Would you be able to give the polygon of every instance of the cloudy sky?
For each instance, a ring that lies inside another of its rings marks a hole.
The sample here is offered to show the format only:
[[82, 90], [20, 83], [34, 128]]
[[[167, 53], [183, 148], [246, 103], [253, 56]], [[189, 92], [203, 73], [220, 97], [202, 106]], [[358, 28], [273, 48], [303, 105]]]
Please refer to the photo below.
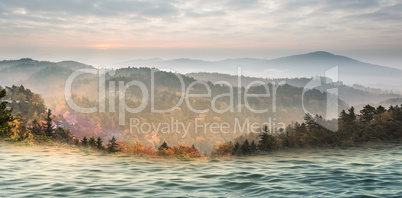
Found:
[[209, 0], [187, 0], [159, 1], [149, 0], [145, 1], [135, 0], [131, 1], [119, 0], [65, 0], [61, 1], [29, 0], [0, 0], [0, 59], [14, 59], [24, 57], [53, 61], [73, 59], [95, 65], [126, 61], [131, 59], [159, 57], [164, 59], [181, 58], [189, 58], [211, 60], [246, 57], [269, 58], [314, 51], [327, 51], [356, 58], [363, 61], [402, 68], [402, 0], [396, 0], [229, 0], [225, 1]]

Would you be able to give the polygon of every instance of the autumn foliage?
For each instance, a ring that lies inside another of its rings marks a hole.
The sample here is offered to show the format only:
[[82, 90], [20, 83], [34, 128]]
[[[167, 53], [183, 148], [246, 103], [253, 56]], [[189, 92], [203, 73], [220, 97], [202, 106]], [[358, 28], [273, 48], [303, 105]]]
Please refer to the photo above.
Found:
[[167, 148], [161, 149], [157, 151], [158, 156], [168, 157], [184, 159], [195, 158], [201, 157], [200, 153], [199, 152], [195, 147], [189, 146], [182, 144], [177, 145], [179, 146], [174, 146], [171, 148]]
[[139, 142], [135, 142], [132, 144], [126, 144], [122, 142], [119, 142], [119, 146], [122, 152], [130, 155], [143, 156], [154, 156], [157, 154], [152, 146], [147, 146]]
[[229, 144], [220, 144], [222, 145], [218, 145], [215, 149], [212, 154], [214, 156], [220, 157], [231, 156], [233, 152], [233, 145]]
[[198, 150], [193, 146], [189, 146], [182, 144], [176, 146], [170, 147], [167, 146], [159, 149], [160, 150], [155, 151], [153, 147], [145, 145], [139, 142], [135, 142], [131, 144], [129, 144], [122, 142], [118, 142], [118, 149], [123, 153], [130, 155], [138, 156], [151, 157], [175, 158], [182, 159], [198, 158], [201, 157], [201, 156]]

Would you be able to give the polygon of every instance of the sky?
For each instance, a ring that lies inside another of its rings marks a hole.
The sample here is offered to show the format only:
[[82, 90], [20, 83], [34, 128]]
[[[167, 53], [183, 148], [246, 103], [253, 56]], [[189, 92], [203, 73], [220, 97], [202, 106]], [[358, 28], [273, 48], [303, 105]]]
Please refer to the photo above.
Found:
[[186, 58], [209, 60], [219, 60], [229, 58], [273, 58], [316, 51], [326, 51], [336, 54], [343, 55], [363, 61], [402, 69], [402, 0], [396, 0], [227, 0], [223, 1], [211, 0], [149, 0], [145, 1], [107, 0], [56, 0], [52, 1], [38, 0], [0, 0], [0, 59], [18, 59], [24, 57], [50, 61], [75, 60], [94, 65], [104, 65], [132, 60], [159, 57], [163, 59]]

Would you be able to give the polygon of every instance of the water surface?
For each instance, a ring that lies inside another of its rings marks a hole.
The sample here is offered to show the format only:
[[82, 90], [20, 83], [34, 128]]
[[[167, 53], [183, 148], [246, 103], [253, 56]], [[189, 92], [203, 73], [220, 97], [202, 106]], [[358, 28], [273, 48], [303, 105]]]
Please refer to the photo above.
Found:
[[269, 155], [227, 160], [213, 160], [179, 161], [138, 159], [131, 157], [112, 157], [75, 150], [48, 148], [32, 148], [11, 146], [0, 142], [0, 197], [133, 197], [137, 196], [172, 197], [302, 197], [402, 197], [402, 146], [394, 144], [361, 148], [310, 150], [274, 153]]

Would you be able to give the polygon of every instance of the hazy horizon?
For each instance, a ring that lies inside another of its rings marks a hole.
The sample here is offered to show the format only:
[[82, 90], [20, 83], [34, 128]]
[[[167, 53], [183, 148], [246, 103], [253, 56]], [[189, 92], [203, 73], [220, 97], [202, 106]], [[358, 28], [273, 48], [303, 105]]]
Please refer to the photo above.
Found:
[[[244, 58], [259, 59], [271, 60], [272, 59], [281, 58], [294, 55], [298, 55], [311, 53], [319, 51], [323, 51], [331, 53], [331, 54], [343, 56], [354, 59], [361, 62], [393, 68], [400, 69], [402, 70], [402, 66], [398, 61], [396, 65], [385, 64], [389, 61], [383, 60], [384, 61], [379, 60], [375, 61], [374, 59], [366, 58], [356, 58], [358, 57], [362, 57], [362, 55], [351, 56], [347, 54], [343, 54], [333, 53], [329, 51], [321, 50], [316, 51], [302, 52], [291, 54], [286, 54], [266, 57], [262, 56], [240, 56], [242, 55], [230, 57], [213, 58], [191, 57], [169, 57], [165, 56], [143, 57], [138, 57], [132, 58], [126, 57], [119, 59], [108, 60], [102, 61], [85, 57], [77, 57], [73, 58], [63, 57], [58, 58], [57, 56], [23, 56], [19, 57], [17, 56], [10, 58], [4, 57], [0, 57], [0, 60], [18, 60], [24, 58], [30, 58], [34, 60], [43, 61], [57, 62], [68, 61], [74, 61], [90, 65], [95, 67], [104, 66], [112, 68], [118, 68], [131, 66], [133, 65], [121, 65], [124, 63], [137, 60], [148, 60], [157, 58], [163, 60], [161, 61], [166, 61], [180, 59], [186, 59], [208, 61], [221, 61], [231, 59], [240, 59]], [[281, 54], [277, 52], [276, 54]], [[146, 66], [146, 64], [143, 65]]]

